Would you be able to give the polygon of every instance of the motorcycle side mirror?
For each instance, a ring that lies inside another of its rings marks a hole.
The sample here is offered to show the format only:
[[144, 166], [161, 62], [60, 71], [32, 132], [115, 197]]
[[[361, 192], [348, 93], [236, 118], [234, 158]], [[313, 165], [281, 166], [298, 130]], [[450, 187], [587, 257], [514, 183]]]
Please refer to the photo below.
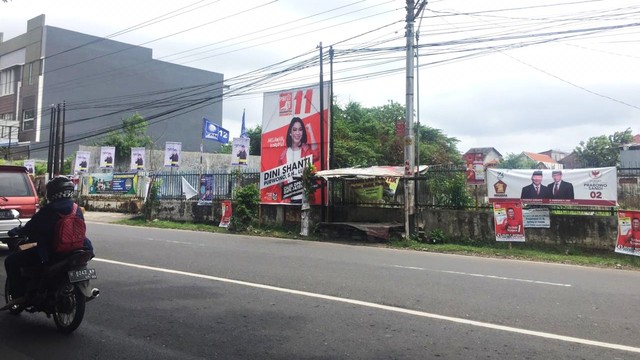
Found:
[[11, 209], [10, 211], [10, 215], [11, 214], [13, 219], [19, 219], [20, 213], [15, 209]]

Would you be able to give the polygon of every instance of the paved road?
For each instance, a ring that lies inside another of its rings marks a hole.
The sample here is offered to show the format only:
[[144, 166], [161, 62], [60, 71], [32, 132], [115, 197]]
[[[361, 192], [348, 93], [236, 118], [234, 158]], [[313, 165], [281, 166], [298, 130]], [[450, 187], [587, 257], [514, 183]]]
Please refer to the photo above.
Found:
[[640, 272], [636, 272], [458, 256], [314, 242], [129, 227], [89, 221], [89, 229], [98, 256], [92, 263], [100, 278], [93, 283], [102, 289], [102, 297], [88, 304], [86, 320], [72, 336], [57, 335], [52, 321], [40, 314], [15, 316], [0, 313], [0, 358], [51, 359], [363, 359], [640, 359], [640, 323], [636, 312], [640, 291]]

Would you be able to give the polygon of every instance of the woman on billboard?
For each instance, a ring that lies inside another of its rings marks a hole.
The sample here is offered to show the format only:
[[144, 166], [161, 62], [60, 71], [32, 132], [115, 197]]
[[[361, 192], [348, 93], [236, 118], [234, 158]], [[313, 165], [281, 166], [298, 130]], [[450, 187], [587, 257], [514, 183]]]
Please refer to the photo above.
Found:
[[[279, 165], [280, 165], [294, 162], [313, 154], [313, 164], [319, 159], [319, 151], [313, 133], [311, 125], [305, 126], [301, 118], [295, 116], [291, 121], [287, 131], [286, 141], [287, 148], [282, 153], [279, 159]], [[308, 145], [307, 128], [311, 144]]]

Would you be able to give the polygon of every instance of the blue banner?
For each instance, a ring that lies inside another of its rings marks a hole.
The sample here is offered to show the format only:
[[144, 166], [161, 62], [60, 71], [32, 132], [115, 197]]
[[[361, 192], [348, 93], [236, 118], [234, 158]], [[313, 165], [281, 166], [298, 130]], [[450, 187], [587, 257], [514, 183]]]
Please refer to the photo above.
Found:
[[229, 143], [229, 132], [225, 129], [218, 125], [211, 122], [207, 119], [203, 117], [203, 131], [202, 138], [204, 139], [215, 140], [222, 143]]

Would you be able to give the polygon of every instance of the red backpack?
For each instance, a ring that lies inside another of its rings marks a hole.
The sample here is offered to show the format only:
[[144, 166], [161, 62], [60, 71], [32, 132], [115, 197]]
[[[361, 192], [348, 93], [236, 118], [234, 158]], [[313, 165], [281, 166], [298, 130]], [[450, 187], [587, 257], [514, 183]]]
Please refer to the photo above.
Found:
[[86, 226], [84, 220], [77, 216], [77, 212], [78, 206], [74, 202], [72, 212], [68, 215], [57, 214], [61, 217], [57, 222], [55, 228], [53, 245], [52, 247], [54, 252], [59, 253], [66, 253], [83, 247], [86, 236]]

